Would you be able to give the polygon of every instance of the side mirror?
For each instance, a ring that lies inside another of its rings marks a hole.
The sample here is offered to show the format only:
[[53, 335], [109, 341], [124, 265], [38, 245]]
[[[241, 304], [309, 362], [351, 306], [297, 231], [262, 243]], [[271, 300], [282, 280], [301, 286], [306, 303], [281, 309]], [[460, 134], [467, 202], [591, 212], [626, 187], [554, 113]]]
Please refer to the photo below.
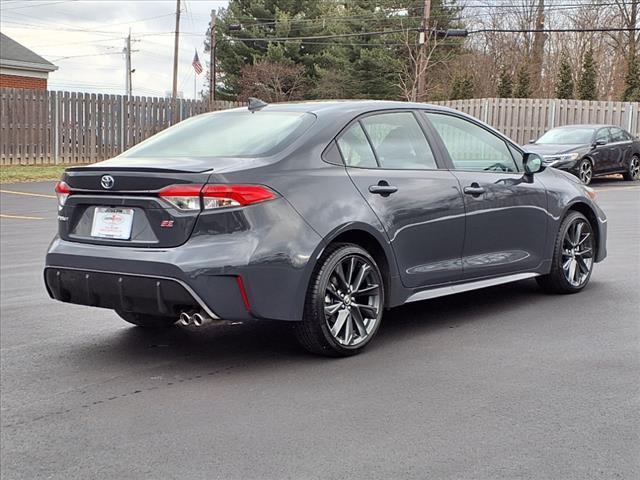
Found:
[[536, 139], [530, 139], [528, 143], [530, 144], [534, 144], [536, 141]]
[[603, 140], [597, 140], [594, 142], [594, 146], [602, 146], [607, 145], [607, 141]]
[[528, 152], [524, 154], [523, 160], [524, 170], [527, 175], [532, 175], [535, 173], [540, 172], [543, 168], [543, 158], [539, 155], [535, 153]]

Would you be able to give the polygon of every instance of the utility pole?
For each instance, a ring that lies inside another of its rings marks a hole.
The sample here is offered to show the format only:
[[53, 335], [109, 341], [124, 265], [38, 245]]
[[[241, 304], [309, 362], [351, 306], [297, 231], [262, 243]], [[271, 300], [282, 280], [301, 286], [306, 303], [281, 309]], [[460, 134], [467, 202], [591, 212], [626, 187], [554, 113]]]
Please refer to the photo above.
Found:
[[430, 32], [429, 28], [430, 20], [431, 0], [424, 0], [423, 9], [423, 14], [419, 39], [418, 66], [417, 79], [416, 101], [423, 101], [426, 93], [426, 74], [428, 59], [428, 53]]
[[536, 11], [535, 29], [540, 31], [534, 33], [534, 36], [532, 48], [532, 59], [530, 65], [531, 70], [530, 70], [532, 82], [532, 93], [535, 97], [540, 98], [542, 86], [542, 75], [545, 39], [545, 33], [539, 30], [544, 30], [545, 20], [545, 4], [544, 0], [538, 0], [537, 10]]
[[132, 93], [132, 76], [131, 53], [131, 30], [129, 27], [129, 33], [126, 39], [125, 47], [126, 61], [126, 93], [127, 97], [131, 97]]
[[178, 66], [179, 40], [180, 9], [180, 0], [176, 0], [176, 17], [175, 28], [174, 51], [173, 76], [172, 99], [175, 101], [177, 97], [177, 88]]
[[210, 39], [210, 58], [209, 81], [210, 85], [209, 104], [209, 109], [213, 111], [213, 103], [216, 99], [216, 28], [216, 10], [211, 10]]

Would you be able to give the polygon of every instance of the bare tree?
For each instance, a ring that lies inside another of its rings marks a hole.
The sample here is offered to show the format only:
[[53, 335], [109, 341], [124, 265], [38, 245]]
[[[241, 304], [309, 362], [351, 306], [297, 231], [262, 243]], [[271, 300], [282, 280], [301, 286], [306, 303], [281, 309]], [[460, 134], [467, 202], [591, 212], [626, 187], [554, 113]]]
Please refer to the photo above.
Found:
[[296, 100], [302, 98], [302, 91], [304, 76], [304, 67], [300, 65], [291, 65], [281, 62], [261, 61], [251, 65], [245, 65], [241, 71], [241, 92], [239, 96], [239, 100], [244, 101], [251, 97], [257, 97], [268, 102], [280, 102]]

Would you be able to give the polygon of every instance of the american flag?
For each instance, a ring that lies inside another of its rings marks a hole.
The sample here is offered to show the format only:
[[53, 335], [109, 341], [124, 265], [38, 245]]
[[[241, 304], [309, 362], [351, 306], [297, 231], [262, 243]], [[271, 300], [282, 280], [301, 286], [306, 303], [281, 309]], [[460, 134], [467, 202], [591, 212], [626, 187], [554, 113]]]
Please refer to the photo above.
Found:
[[203, 72], [203, 68], [199, 60], [199, 58], [196, 49], [195, 53], [194, 58], [192, 62], [192, 65], [195, 71], [198, 75], [202, 73]]

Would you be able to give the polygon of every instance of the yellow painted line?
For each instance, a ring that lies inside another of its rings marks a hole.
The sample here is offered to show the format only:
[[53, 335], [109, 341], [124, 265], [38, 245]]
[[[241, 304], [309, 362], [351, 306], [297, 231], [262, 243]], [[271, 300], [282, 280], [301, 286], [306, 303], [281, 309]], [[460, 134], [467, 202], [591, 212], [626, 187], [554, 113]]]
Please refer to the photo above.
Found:
[[0, 218], [18, 219], [27, 220], [44, 220], [44, 218], [42, 217], [26, 216], [16, 215], [4, 214], [0, 214]]
[[0, 193], [19, 195], [31, 196], [38, 197], [51, 198], [55, 199], [56, 197], [55, 195], [51, 195], [35, 193], [28, 192], [16, 191], [0, 189]]

